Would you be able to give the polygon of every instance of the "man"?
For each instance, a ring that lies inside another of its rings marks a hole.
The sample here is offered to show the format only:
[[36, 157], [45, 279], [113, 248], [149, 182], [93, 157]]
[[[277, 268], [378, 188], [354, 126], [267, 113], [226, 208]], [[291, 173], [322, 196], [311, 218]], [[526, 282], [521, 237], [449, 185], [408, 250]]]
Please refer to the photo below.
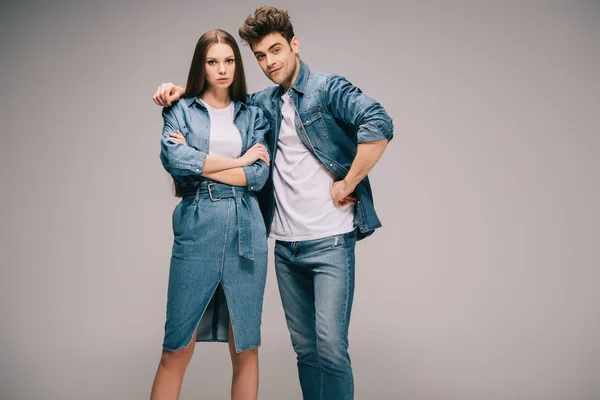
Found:
[[[380, 104], [367, 96], [341, 76], [311, 71], [299, 58], [300, 45], [287, 12], [271, 7], [261, 7], [248, 17], [239, 31], [240, 37], [250, 46], [263, 72], [276, 85], [249, 96], [249, 103], [261, 108], [272, 126], [267, 140], [272, 151], [273, 166], [269, 180], [259, 195], [261, 208], [270, 237], [275, 239], [275, 266], [279, 289], [293, 346], [297, 356], [299, 377], [304, 400], [354, 399], [354, 386], [350, 358], [348, 354], [348, 329], [354, 292], [355, 242], [371, 234], [381, 225], [374, 209], [373, 198], [367, 174], [379, 160], [393, 134], [392, 120]], [[180, 97], [185, 88], [163, 83], [156, 92], [154, 100], [158, 105], [167, 106]]]

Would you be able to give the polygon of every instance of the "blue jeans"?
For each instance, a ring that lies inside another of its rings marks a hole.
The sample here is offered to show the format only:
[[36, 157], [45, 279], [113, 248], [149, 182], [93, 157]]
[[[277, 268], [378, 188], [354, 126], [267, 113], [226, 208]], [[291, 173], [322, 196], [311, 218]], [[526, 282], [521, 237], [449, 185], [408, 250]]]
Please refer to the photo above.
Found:
[[354, 399], [354, 384], [350, 358], [348, 352], [348, 331], [354, 292], [356, 231], [320, 239], [294, 242], [276, 241], [275, 248], [275, 266], [280, 294], [293, 347], [297, 355], [298, 372], [304, 400], [338, 400]]

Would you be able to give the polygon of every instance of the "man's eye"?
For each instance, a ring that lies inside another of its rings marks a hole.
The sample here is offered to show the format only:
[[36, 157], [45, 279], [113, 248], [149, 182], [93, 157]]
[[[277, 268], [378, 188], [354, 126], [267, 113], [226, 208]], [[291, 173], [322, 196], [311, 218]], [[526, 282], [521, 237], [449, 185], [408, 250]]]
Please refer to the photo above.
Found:
[[262, 60], [264, 57], [264, 55], [260, 55], [256, 56], [257, 60]]
[[279, 48], [275, 48], [274, 50], [273, 48], [273, 52], [276, 54], [281, 50]]

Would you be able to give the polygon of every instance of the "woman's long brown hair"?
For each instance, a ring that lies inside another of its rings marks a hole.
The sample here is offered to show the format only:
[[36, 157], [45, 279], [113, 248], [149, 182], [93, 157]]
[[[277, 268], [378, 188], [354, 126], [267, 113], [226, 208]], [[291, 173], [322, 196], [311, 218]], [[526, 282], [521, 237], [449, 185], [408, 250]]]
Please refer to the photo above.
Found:
[[[189, 72], [185, 91], [182, 97], [197, 97], [202, 95], [208, 87], [206, 76], [206, 58], [209, 48], [216, 43], [223, 43], [228, 45], [233, 49], [235, 60], [235, 71], [233, 81], [229, 88], [229, 93], [232, 101], [240, 101], [245, 103], [247, 99], [247, 89], [242, 59], [239, 47], [233, 36], [224, 30], [216, 29], [204, 33], [199, 39], [196, 45]], [[176, 197], [182, 197], [182, 191], [178, 184], [174, 182]]]

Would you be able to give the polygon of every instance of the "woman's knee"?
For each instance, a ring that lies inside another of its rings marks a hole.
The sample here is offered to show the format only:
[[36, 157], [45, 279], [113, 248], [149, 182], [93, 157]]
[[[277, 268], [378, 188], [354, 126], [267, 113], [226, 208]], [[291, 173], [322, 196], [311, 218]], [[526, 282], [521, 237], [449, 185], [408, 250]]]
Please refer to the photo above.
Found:
[[258, 358], [258, 348], [252, 348], [233, 355], [232, 360], [234, 368], [238, 367], [242, 367], [249, 364], [253, 364], [257, 362]]
[[185, 368], [191, 359], [193, 353], [194, 345], [189, 346], [175, 351], [171, 351], [163, 349], [160, 362], [161, 366], [165, 368]]

